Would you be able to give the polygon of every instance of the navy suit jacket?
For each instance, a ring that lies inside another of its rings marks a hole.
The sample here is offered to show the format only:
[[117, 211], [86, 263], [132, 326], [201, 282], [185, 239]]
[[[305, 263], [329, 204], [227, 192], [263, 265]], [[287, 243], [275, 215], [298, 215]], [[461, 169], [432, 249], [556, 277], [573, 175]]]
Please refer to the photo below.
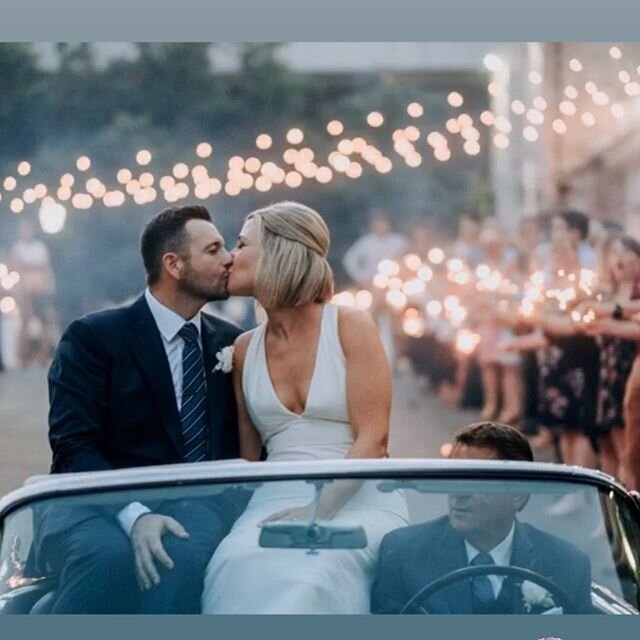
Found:
[[[381, 545], [377, 570], [372, 590], [371, 613], [399, 613], [412, 596], [429, 583], [453, 571], [468, 566], [464, 537], [451, 526], [447, 515], [432, 521], [395, 530], [385, 535]], [[547, 578], [573, 599], [578, 613], [592, 613], [590, 593], [591, 573], [588, 556], [568, 542], [525, 523], [516, 522], [510, 565], [532, 570]], [[474, 614], [471, 583], [469, 579], [456, 582], [429, 597], [428, 610], [435, 614]], [[521, 592], [512, 579], [505, 578], [492, 613], [524, 613]], [[419, 609], [411, 608], [407, 613], [416, 613]]]
[[[62, 337], [49, 372], [49, 439], [53, 454], [51, 473], [61, 473], [106, 470], [184, 462], [181, 423], [168, 361], [160, 333], [145, 299], [142, 295], [131, 305], [90, 314], [73, 322]], [[233, 342], [241, 332], [236, 326], [207, 314], [201, 313], [201, 332], [207, 382], [208, 460], [239, 457], [237, 414], [231, 374], [213, 370], [217, 363], [216, 353]], [[95, 515], [95, 509], [79, 507], [73, 509], [45, 508], [42, 514], [40, 538], [66, 529], [82, 520]]]

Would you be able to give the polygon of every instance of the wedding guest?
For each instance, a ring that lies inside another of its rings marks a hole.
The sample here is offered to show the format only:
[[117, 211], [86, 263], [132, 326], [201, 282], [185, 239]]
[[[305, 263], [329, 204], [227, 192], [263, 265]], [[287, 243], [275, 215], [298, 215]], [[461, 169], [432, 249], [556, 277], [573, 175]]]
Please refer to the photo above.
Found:
[[407, 251], [409, 245], [405, 237], [393, 230], [390, 216], [382, 210], [376, 208], [371, 215], [369, 232], [357, 240], [346, 252], [343, 258], [343, 265], [350, 278], [358, 285], [364, 287], [369, 287], [377, 271], [379, 263], [386, 258], [396, 260], [402, 257]]
[[36, 228], [30, 220], [23, 220], [19, 226], [19, 237], [11, 250], [11, 262], [20, 276], [20, 289], [22, 293], [19, 299], [22, 323], [19, 341], [19, 353], [22, 366], [26, 367], [34, 360], [44, 365], [50, 361], [57, 322], [54, 304], [55, 282], [48, 249], [44, 242], [36, 236]]
[[580, 267], [584, 269], [595, 269], [597, 261], [597, 253], [593, 247], [589, 242], [590, 224], [589, 217], [582, 212], [573, 210], [566, 210], [554, 216], [551, 223], [552, 227], [552, 237], [559, 234], [563, 235], [566, 234], [572, 247], [577, 253]]
[[[483, 420], [497, 419], [501, 422], [512, 424], [516, 423], [521, 415], [522, 394], [520, 364], [520, 359], [518, 353], [506, 353], [498, 349], [498, 343], [513, 336], [512, 331], [504, 324], [496, 313], [496, 309], [492, 298], [485, 299], [481, 298], [477, 301], [487, 303], [478, 307], [479, 324], [478, 331], [481, 337], [477, 355], [481, 371], [484, 396], [484, 404], [481, 414]], [[497, 222], [490, 220], [485, 225], [479, 236], [479, 240], [482, 251], [482, 262], [505, 277], [512, 277], [516, 267], [515, 253], [507, 246], [504, 229]]]
[[477, 218], [467, 213], [462, 213], [459, 218], [458, 223], [458, 234], [456, 239], [452, 244], [450, 248], [450, 253], [452, 257], [460, 258], [470, 265], [476, 265], [481, 260], [482, 254], [478, 241], [481, 226]]
[[[624, 397], [627, 383], [637, 351], [637, 345], [640, 338], [640, 325], [619, 318], [620, 312], [614, 311], [611, 318], [600, 318], [593, 322], [582, 325], [585, 332], [596, 337], [600, 348], [600, 368], [596, 425], [596, 436], [602, 470], [614, 476], [619, 476], [625, 441]], [[615, 237], [604, 247], [605, 264], [601, 279], [606, 283], [608, 296], [616, 303], [640, 299], [640, 244], [629, 236]], [[583, 305], [584, 309], [588, 308], [588, 302]]]
[[[359, 238], [346, 252], [343, 258], [343, 265], [349, 277], [360, 287], [370, 288], [380, 262], [385, 259], [398, 260], [406, 254], [409, 245], [406, 238], [401, 234], [393, 230], [390, 216], [381, 209], [376, 209], [371, 213], [369, 233]], [[389, 310], [379, 290], [374, 290], [374, 298], [370, 313], [374, 318], [378, 327], [386, 354], [395, 370], [399, 348], [399, 329], [397, 319]]]

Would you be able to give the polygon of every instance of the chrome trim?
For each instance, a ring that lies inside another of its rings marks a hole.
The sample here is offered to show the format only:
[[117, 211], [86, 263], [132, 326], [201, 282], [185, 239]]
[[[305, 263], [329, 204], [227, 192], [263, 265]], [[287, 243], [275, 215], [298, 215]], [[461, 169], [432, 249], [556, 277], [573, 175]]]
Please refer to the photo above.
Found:
[[352, 459], [276, 462], [248, 462], [243, 459], [171, 465], [162, 465], [105, 471], [36, 476], [28, 479], [23, 486], [0, 499], [0, 519], [20, 505], [37, 499], [96, 491], [101, 492], [126, 488], [146, 488], [165, 485], [185, 485], [206, 482], [252, 482], [320, 477], [397, 477], [408, 476], [445, 478], [450, 477], [466, 478], [471, 477], [542, 480], [578, 483], [601, 487], [629, 497], [628, 492], [613, 478], [601, 472], [574, 466], [535, 462], [396, 458], [392, 459]]

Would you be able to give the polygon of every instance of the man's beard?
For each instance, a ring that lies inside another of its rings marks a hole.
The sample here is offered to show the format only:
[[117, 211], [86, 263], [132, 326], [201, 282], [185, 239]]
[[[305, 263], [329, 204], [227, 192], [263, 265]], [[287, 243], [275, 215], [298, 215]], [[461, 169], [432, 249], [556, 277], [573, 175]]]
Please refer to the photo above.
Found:
[[229, 295], [227, 283], [229, 278], [226, 274], [217, 287], [205, 280], [200, 276], [196, 276], [192, 272], [188, 272], [181, 284], [182, 291], [192, 297], [205, 300], [209, 302], [228, 299]]

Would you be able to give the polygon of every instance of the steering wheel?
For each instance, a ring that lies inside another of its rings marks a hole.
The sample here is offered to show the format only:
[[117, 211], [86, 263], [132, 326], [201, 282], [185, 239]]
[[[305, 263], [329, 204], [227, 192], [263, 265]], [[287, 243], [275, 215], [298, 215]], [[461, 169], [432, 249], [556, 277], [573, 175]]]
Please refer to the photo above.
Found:
[[465, 567], [452, 571], [432, 581], [423, 587], [410, 598], [399, 613], [404, 615], [411, 606], [425, 614], [431, 614], [427, 606], [417, 605], [419, 600], [424, 602], [443, 589], [454, 583], [479, 576], [492, 575], [503, 575], [510, 577], [521, 578], [536, 584], [548, 591], [553, 597], [557, 605], [562, 607], [564, 614], [575, 614], [577, 611], [572, 599], [561, 589], [547, 578], [534, 571], [514, 566], [481, 565]]

